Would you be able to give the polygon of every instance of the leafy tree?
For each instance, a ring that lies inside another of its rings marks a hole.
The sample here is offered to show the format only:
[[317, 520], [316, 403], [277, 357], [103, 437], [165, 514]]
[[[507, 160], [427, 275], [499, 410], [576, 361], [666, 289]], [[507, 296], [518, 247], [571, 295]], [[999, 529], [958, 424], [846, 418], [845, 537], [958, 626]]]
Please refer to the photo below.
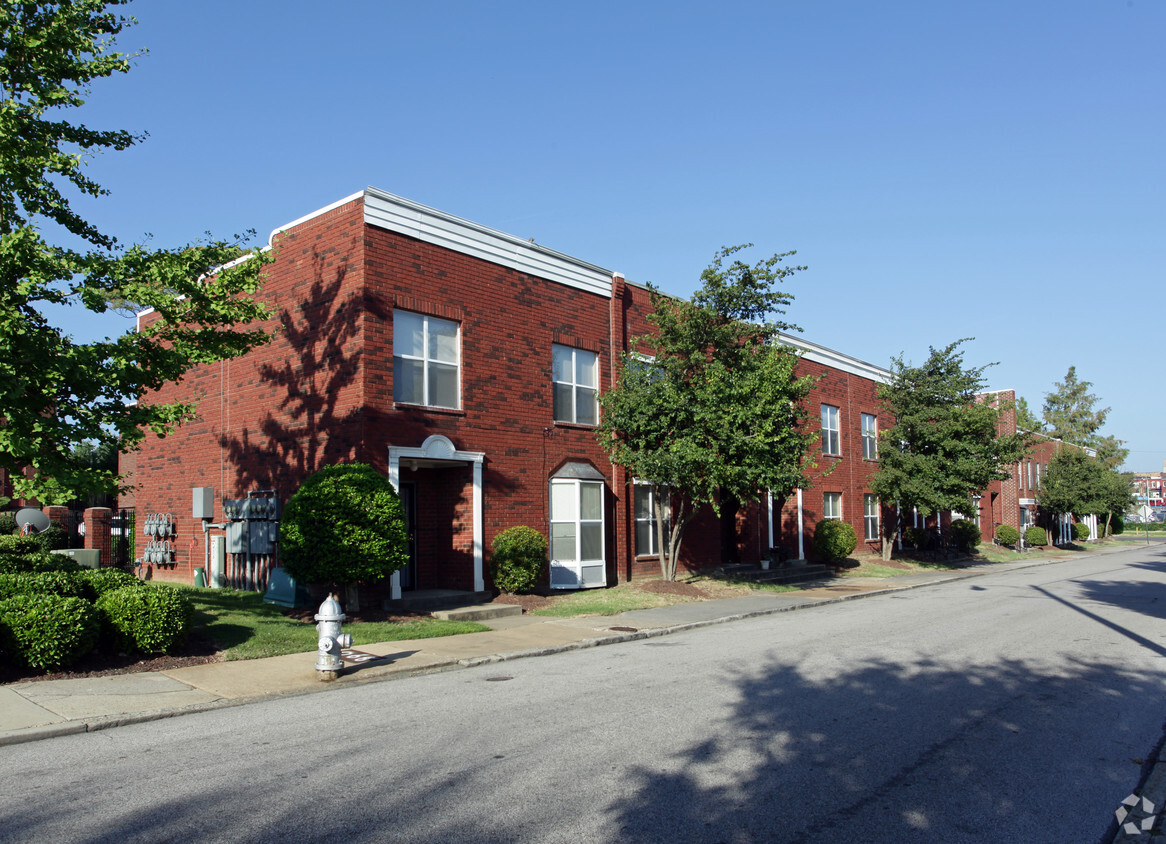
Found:
[[1023, 430], [1035, 433], [1041, 433], [1044, 429], [1044, 424], [1037, 418], [1028, 405], [1027, 400], [1022, 397], [1016, 400], [1016, 421], [1017, 427]]
[[702, 288], [687, 302], [651, 290], [653, 312], [648, 318], [656, 332], [635, 339], [633, 346], [647, 353], [620, 356], [617, 385], [599, 398], [604, 412], [597, 436], [614, 463], [625, 467], [639, 481], [653, 485], [662, 577], [674, 580], [684, 531], [699, 508], [708, 504], [717, 514], [727, 502], [757, 501], [765, 491], [787, 492], [806, 483], [804, 471], [816, 434], [805, 432], [803, 402], [815, 379], [796, 376], [797, 352], [776, 342], [778, 331], [794, 327], [772, 319], [793, 299], [790, 294], [773, 289], [775, 284], [804, 267], [782, 265], [792, 253], [777, 254], [752, 266], [733, 256], [748, 245], [721, 248], [701, 275]]
[[351, 610], [360, 607], [355, 585], [361, 581], [380, 581], [408, 563], [407, 540], [404, 514], [399, 497], [387, 478], [367, 464], [353, 463], [329, 466], [308, 477], [287, 502], [283, 513], [280, 554], [281, 563], [294, 578], [303, 583], [318, 583], [349, 586], [347, 604]]
[[[0, 5], [0, 417], [0, 466], [8, 470], [17, 494], [56, 504], [94, 493], [117, 491], [117, 475], [89, 465], [72, 447], [80, 442], [132, 449], [149, 429], [162, 435], [193, 414], [189, 405], [153, 403], [141, 397], [180, 377], [194, 365], [234, 357], [266, 341], [265, 333], [248, 324], [267, 315], [255, 298], [265, 257], [231, 263], [245, 255], [240, 239], [202, 241], [174, 249], [153, 249], [141, 244], [125, 247], [80, 215], [68, 194], [97, 198], [109, 193], [84, 173], [88, 158], [105, 150], [122, 151], [143, 139], [124, 130], [98, 130], [67, 119], [69, 110], [82, 106], [93, 81], [129, 71], [132, 56], [111, 49], [116, 36], [134, 22], [115, 11], [127, 0], [72, 0], [65, 2], [1, 0]], [[140, 331], [92, 342], [78, 342], [49, 320], [53, 307], [79, 308], [96, 315], [116, 310], [153, 308], [158, 317]]]
[[[972, 492], [986, 488], [990, 482], [1010, 477], [1006, 467], [1023, 457], [1032, 442], [1028, 432], [998, 435], [998, 410], [977, 397], [984, 390], [983, 367], [965, 369], [959, 340], [939, 350], [931, 348], [928, 360], [920, 367], [905, 364], [901, 356], [892, 360], [890, 382], [878, 391], [881, 404], [896, 423], [881, 433], [877, 472], [871, 481], [871, 489], [885, 502], [897, 502], [902, 509], [917, 508], [926, 515], [942, 510], [969, 511]], [[882, 552], [884, 560], [890, 560], [897, 525], [894, 520], [884, 520]]]
[[1036, 497], [1041, 508], [1055, 514], [1069, 513], [1079, 519], [1092, 515], [1105, 518], [1106, 536], [1113, 516], [1125, 513], [1132, 503], [1132, 476], [1119, 473], [1079, 448], [1061, 448], [1050, 461]]
[[1096, 431], [1102, 427], [1109, 412], [1109, 408], [1095, 409], [1098, 398], [1088, 391], [1092, 386], [1091, 382], [1079, 380], [1074, 366], [1070, 366], [1063, 382], [1055, 383], [1054, 390], [1045, 396], [1043, 415], [1048, 435], [1067, 442], [1092, 447], [1097, 443]]
[[1125, 441], [1119, 439], [1112, 435], [1096, 438], [1095, 447], [1097, 457], [1106, 468], [1116, 472], [1129, 456], [1129, 449], [1125, 447]]

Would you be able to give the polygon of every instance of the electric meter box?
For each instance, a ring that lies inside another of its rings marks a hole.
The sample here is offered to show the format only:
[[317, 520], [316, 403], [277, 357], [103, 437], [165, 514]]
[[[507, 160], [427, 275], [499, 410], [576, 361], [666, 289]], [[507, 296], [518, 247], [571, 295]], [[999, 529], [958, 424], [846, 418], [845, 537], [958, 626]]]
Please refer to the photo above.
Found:
[[192, 488], [193, 497], [192, 510], [194, 519], [213, 520], [214, 516], [214, 487], [200, 487], [198, 488]]

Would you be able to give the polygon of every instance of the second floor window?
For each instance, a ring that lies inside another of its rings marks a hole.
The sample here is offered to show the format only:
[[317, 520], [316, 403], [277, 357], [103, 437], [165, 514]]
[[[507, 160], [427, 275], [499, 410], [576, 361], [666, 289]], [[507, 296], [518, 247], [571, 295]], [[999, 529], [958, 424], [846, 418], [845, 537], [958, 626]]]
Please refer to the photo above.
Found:
[[574, 423], [584, 425], [598, 425], [598, 358], [596, 353], [555, 344], [553, 348], [553, 411], [555, 421]]
[[833, 455], [840, 455], [840, 431], [839, 408], [824, 404], [821, 407], [822, 435], [822, 450], [824, 454]]
[[861, 418], [862, 452], [863, 459], [872, 460], [877, 459], [877, 419], [873, 414], [862, 413]]
[[404, 311], [395, 311], [393, 340], [394, 358], [394, 400], [398, 402], [455, 409], [460, 407], [460, 359], [458, 323], [425, 315]]

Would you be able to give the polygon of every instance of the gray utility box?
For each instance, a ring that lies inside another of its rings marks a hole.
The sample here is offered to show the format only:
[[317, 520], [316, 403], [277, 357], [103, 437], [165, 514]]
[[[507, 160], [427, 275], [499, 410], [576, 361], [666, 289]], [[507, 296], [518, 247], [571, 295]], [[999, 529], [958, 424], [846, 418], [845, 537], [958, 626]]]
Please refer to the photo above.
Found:
[[100, 549], [61, 549], [52, 551], [53, 553], [68, 557], [72, 559], [82, 567], [94, 569], [99, 568], [100, 562]]
[[214, 516], [214, 487], [200, 487], [198, 488], [192, 488], [192, 511], [194, 519], [213, 520]]
[[273, 496], [253, 496], [242, 499], [223, 499], [224, 516], [229, 520], [225, 528], [226, 552], [233, 554], [268, 555], [273, 554], [278, 540], [278, 521], [280, 510], [278, 499]]

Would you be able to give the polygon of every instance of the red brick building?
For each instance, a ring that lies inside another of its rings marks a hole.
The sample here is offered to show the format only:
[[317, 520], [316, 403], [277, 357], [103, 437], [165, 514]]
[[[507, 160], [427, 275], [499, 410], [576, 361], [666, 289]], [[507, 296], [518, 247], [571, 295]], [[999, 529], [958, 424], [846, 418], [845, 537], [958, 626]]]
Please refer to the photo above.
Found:
[[[307, 475], [328, 464], [362, 460], [385, 472], [401, 492], [413, 534], [412, 564], [394, 577], [394, 590], [440, 588], [479, 591], [489, 587], [488, 548], [499, 531], [523, 523], [549, 536], [552, 549], [551, 586], [568, 588], [610, 584], [660, 571], [652, 538], [637, 519], [637, 494], [625, 472], [610, 463], [594, 437], [597, 393], [612, 383], [614, 361], [633, 337], [647, 331], [648, 291], [608, 269], [370, 188], [275, 230], [264, 296], [273, 308], [274, 341], [238, 359], [196, 369], [148, 400], [194, 400], [199, 417], [164, 439], [148, 436], [138, 454], [135, 475], [138, 522], [167, 525], [150, 540], [139, 533], [137, 556], [151, 549], [155, 577], [188, 582], [209, 553], [202, 522], [192, 516], [192, 488], [215, 488], [214, 523], [226, 524], [222, 502], [262, 491], [285, 502]], [[895, 515], [868, 491], [877, 453], [877, 431], [892, 421], [880, 418], [875, 393], [889, 371], [797, 338], [786, 338], [803, 352], [801, 371], [822, 376], [809, 399], [811, 423], [822, 425], [822, 451], [810, 488], [721, 518], [705, 511], [686, 533], [681, 567], [696, 570], [731, 560], [759, 562], [777, 545], [793, 558], [811, 557], [809, 536], [823, 517], [850, 521], [866, 550], [877, 551], [880, 522]], [[267, 567], [272, 549], [228, 531], [225, 539], [237, 565]]]
[[[1025, 458], [1011, 468], [1011, 478], [993, 484], [975, 499], [979, 511], [973, 514], [985, 538], [992, 536], [996, 526], [1003, 524], [1016, 528], [1022, 535], [1028, 526], [1038, 525], [1049, 530], [1050, 544], [1068, 544], [1073, 541], [1071, 516], [1060, 514], [1041, 513], [1038, 501], [1042, 480], [1053, 457], [1064, 448], [1076, 449], [1082, 447], [1036, 433], [1036, 442]], [[984, 398], [1000, 409], [999, 430], [1002, 435], [1018, 432], [1015, 407], [1015, 393], [1011, 390], [1002, 390], [987, 394]], [[1086, 521], [1090, 528], [1090, 539], [1097, 539], [1097, 517], [1089, 517]], [[1088, 454], [1096, 456], [1092, 449], [1084, 449]]]

